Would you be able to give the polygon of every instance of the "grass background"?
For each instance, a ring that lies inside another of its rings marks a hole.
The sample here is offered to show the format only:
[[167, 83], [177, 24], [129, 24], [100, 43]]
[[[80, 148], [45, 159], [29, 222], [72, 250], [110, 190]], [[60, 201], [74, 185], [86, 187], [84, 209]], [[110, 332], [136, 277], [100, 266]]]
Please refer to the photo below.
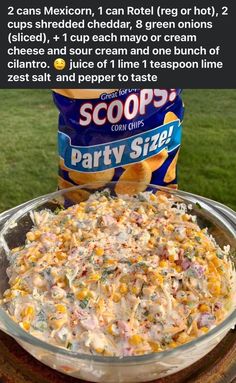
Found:
[[[50, 90], [5, 90], [1, 89], [0, 95], [0, 212], [35, 197], [55, 190], [57, 181], [57, 124], [58, 114], [56, 108], [53, 104]], [[196, 193], [219, 201], [226, 204], [236, 210], [236, 90], [184, 90], [183, 97], [186, 109], [184, 121], [183, 138], [181, 153], [179, 161], [179, 187], [184, 190]]]

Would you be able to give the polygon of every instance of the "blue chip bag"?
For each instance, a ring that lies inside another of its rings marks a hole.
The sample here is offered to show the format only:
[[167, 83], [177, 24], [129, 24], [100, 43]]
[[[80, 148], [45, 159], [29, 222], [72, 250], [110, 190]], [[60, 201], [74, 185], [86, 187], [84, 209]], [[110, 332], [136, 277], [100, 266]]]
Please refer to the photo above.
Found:
[[[183, 117], [183, 106], [180, 89], [62, 89], [53, 91], [54, 101], [60, 112], [59, 119], [58, 144], [60, 161], [59, 170], [59, 188], [65, 188], [75, 185], [90, 184], [94, 182], [99, 182], [99, 186], [104, 186], [111, 181], [117, 181], [116, 193], [129, 193], [120, 181], [139, 181], [136, 192], [144, 191], [148, 183], [177, 188], [177, 162], [181, 141], [181, 124]], [[97, 188], [97, 184], [89, 188]]]

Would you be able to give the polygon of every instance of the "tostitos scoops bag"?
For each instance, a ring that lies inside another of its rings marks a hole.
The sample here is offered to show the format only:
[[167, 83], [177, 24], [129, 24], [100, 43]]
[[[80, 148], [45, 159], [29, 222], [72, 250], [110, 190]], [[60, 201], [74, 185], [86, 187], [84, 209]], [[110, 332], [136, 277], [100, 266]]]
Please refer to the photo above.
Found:
[[58, 137], [60, 162], [59, 169], [59, 189], [96, 182], [102, 187], [111, 181], [117, 181], [116, 192], [129, 194], [129, 187], [118, 181], [139, 181], [136, 192], [143, 191], [148, 183], [177, 188], [177, 182], [176, 169], [181, 140], [181, 123], [183, 116], [183, 108], [180, 89], [87, 89], [64, 89], [53, 91], [54, 101], [60, 112]]

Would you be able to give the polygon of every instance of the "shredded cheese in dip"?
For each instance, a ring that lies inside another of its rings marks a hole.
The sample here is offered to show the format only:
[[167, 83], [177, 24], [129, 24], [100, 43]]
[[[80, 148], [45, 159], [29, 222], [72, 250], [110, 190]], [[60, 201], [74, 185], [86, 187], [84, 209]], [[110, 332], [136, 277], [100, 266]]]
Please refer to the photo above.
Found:
[[10, 265], [7, 271], [10, 287], [4, 294], [2, 302], [12, 319], [18, 323], [25, 331], [49, 343], [82, 353], [115, 356], [140, 355], [169, 349], [190, 341], [206, 333], [224, 319], [229, 311], [232, 300], [232, 264], [228, 259], [229, 245], [222, 250], [208, 233], [206, 228], [200, 229], [194, 216], [187, 213], [187, 206], [162, 193], [155, 195], [149, 192], [141, 193], [135, 196], [127, 196], [112, 197], [106, 189], [105, 191], [91, 195], [87, 201], [56, 212], [45, 210], [34, 213], [34, 226], [28, 234], [25, 246], [12, 250], [10, 257]]

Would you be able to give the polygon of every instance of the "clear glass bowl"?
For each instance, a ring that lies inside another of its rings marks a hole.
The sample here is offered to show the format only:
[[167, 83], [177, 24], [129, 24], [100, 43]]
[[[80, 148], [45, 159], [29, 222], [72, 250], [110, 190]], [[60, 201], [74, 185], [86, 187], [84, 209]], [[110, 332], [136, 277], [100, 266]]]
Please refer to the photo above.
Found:
[[[176, 372], [192, 364], [212, 350], [236, 323], [236, 308], [232, 310], [224, 321], [212, 330], [195, 340], [171, 350], [140, 356], [128, 356], [122, 358], [80, 354], [48, 344], [32, 336], [26, 332], [11, 319], [4, 310], [0, 307], [0, 329], [11, 336], [27, 351], [37, 359], [54, 369], [77, 378], [97, 382], [115, 383], [122, 382], [144, 382], [156, 379]], [[66, 206], [88, 199], [89, 193], [109, 188], [114, 195], [116, 182], [112, 182], [102, 187], [100, 183], [80, 186], [56, 192], [37, 198], [0, 215], [0, 297], [8, 285], [6, 272], [7, 260], [8, 250], [24, 244], [26, 234], [33, 225], [30, 212], [47, 208], [53, 210], [62, 204]], [[175, 195], [177, 199], [193, 206], [191, 213], [198, 215], [198, 222], [200, 226], [209, 228], [209, 232], [213, 234], [220, 246], [230, 244], [232, 250], [236, 250], [236, 213], [222, 204], [186, 192], [148, 185], [148, 190], [155, 192], [160, 191]], [[135, 190], [137, 184], [125, 182], [124, 187], [128, 185]]]

